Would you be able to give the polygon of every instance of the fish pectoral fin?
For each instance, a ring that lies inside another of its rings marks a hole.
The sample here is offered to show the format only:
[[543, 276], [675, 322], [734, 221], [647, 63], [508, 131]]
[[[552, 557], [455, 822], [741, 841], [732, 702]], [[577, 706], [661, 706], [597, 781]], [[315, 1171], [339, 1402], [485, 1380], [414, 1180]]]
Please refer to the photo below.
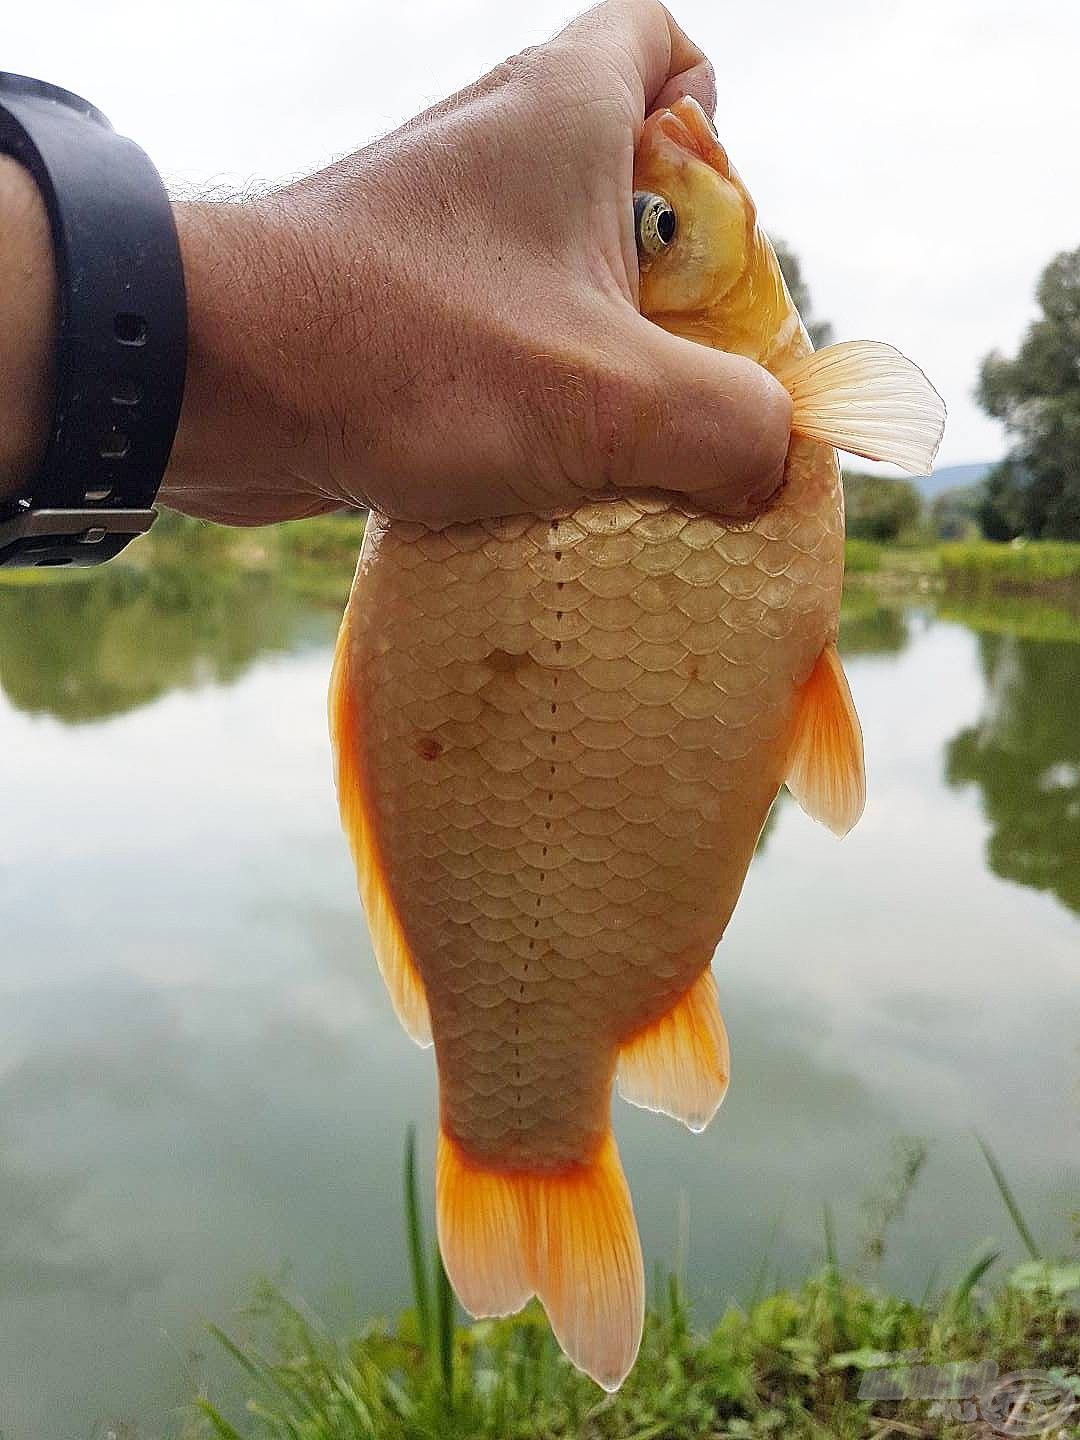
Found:
[[620, 1095], [632, 1104], [672, 1116], [694, 1131], [704, 1130], [725, 1096], [730, 1074], [730, 1053], [725, 1026], [719, 1009], [717, 987], [709, 965], [671, 1010], [623, 1045], [619, 1053], [616, 1081]]
[[829, 444], [851, 454], [895, 464], [913, 475], [929, 474], [943, 434], [946, 415], [945, 403], [922, 370], [889, 344], [870, 341], [850, 341], [831, 345], [778, 370], [775, 375], [790, 393], [793, 403], [792, 432]]
[[847, 681], [835, 644], [829, 643], [821, 653], [811, 673], [797, 693], [793, 737], [788, 759], [786, 785], [799, 804], [813, 818], [822, 822], [840, 837], [847, 833], [860, 818], [865, 804], [865, 772], [861, 728]]
[[350, 638], [349, 612], [347, 608], [338, 636], [329, 691], [329, 717], [340, 815], [356, 867], [358, 886], [365, 910], [376, 958], [399, 1022], [416, 1043], [424, 1048], [432, 1044], [431, 1024], [425, 988], [410, 951], [384, 876], [368, 811], [363, 761], [359, 751], [360, 723], [359, 694], [349, 662]]
[[452, 1138], [440, 1130], [436, 1171], [436, 1201], [439, 1244], [448, 1275], [464, 1307], [474, 1315], [499, 1315], [518, 1310], [534, 1292], [545, 1308], [555, 1336], [569, 1359], [609, 1392], [617, 1389], [634, 1363], [640, 1343], [644, 1310], [644, 1271], [637, 1226], [614, 1138], [609, 1130], [588, 1162], [557, 1173], [488, 1170], [473, 1163]]

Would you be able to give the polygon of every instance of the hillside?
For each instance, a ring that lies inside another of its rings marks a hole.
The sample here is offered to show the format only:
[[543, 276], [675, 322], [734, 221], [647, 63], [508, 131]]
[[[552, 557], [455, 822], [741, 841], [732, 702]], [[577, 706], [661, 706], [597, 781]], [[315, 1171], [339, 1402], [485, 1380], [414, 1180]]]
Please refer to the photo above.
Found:
[[937, 469], [929, 476], [914, 478], [912, 482], [919, 491], [925, 501], [929, 502], [945, 491], [975, 485], [981, 482], [992, 468], [992, 461], [949, 466]]

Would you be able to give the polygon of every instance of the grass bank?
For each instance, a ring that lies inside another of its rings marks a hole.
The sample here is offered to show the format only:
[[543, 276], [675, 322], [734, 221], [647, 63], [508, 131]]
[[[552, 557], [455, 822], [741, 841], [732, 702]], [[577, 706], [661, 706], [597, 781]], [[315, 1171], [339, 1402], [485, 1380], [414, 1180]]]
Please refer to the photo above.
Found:
[[[992, 1250], [973, 1257], [942, 1292], [919, 1303], [890, 1296], [841, 1271], [828, 1214], [824, 1218], [824, 1266], [803, 1283], [731, 1308], [709, 1332], [695, 1332], [682, 1285], [674, 1276], [654, 1287], [639, 1360], [619, 1393], [608, 1397], [564, 1361], [537, 1306], [508, 1319], [464, 1325], [455, 1322], [453, 1298], [437, 1255], [428, 1266], [410, 1141], [406, 1156], [405, 1214], [415, 1305], [394, 1327], [374, 1322], [349, 1339], [334, 1338], [303, 1306], [267, 1287], [249, 1314], [250, 1333], [242, 1340], [214, 1332], [241, 1369], [250, 1398], [244, 1416], [228, 1416], [206, 1396], [197, 1403], [204, 1434], [223, 1440], [577, 1440], [884, 1440], [888, 1437], [990, 1436], [972, 1425], [982, 1402], [984, 1415], [1010, 1409], [1015, 1421], [1023, 1391], [1000, 1378], [1020, 1370], [1039, 1370], [1043, 1408], [1055, 1403], [1063, 1412], [1050, 1428], [1053, 1437], [1080, 1436], [1080, 1411], [1065, 1415], [1080, 1389], [1080, 1264], [1044, 1260], [994, 1156], [985, 1152], [1003, 1202], [1031, 1258], [992, 1287], [988, 1282], [999, 1255]], [[939, 1396], [927, 1395], [927, 1375], [913, 1366], [936, 1366]]]
[[1020, 541], [1005, 544], [986, 541], [952, 542], [928, 545], [881, 544], [849, 538], [846, 549], [846, 576], [854, 588], [865, 585], [899, 591], [945, 592], [973, 596], [1012, 595], [1080, 605], [1080, 542]]

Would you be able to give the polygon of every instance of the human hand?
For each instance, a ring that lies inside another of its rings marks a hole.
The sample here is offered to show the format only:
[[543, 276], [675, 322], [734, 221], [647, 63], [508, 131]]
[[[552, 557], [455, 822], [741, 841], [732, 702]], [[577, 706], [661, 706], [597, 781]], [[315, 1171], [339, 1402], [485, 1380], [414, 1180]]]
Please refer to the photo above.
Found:
[[168, 505], [230, 524], [266, 523], [355, 504], [434, 524], [501, 513], [550, 511], [592, 495], [644, 487], [685, 491], [704, 507], [735, 517], [754, 513], [781, 481], [791, 416], [788, 394], [759, 366], [673, 336], [639, 316], [632, 202], [633, 153], [646, 112], [690, 93], [711, 113], [715, 100], [712, 67], [656, 0], [606, 0], [546, 44], [526, 51], [372, 146], [278, 193], [245, 204], [178, 206], [191, 318], [191, 353], [183, 416], [161, 499]]

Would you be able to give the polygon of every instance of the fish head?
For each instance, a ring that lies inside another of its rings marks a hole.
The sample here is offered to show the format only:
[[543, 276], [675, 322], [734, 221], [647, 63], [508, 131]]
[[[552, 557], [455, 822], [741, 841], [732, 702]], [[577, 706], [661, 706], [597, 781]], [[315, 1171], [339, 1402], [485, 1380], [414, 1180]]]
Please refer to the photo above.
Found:
[[637, 216], [640, 271], [640, 306], [642, 313], [672, 332], [770, 364], [782, 347], [787, 357], [797, 334], [806, 338], [771, 244], [758, 226], [756, 207], [702, 108], [689, 96], [647, 116], [635, 155], [634, 195], [661, 197], [674, 214], [661, 226], [642, 234], [650, 216]]

